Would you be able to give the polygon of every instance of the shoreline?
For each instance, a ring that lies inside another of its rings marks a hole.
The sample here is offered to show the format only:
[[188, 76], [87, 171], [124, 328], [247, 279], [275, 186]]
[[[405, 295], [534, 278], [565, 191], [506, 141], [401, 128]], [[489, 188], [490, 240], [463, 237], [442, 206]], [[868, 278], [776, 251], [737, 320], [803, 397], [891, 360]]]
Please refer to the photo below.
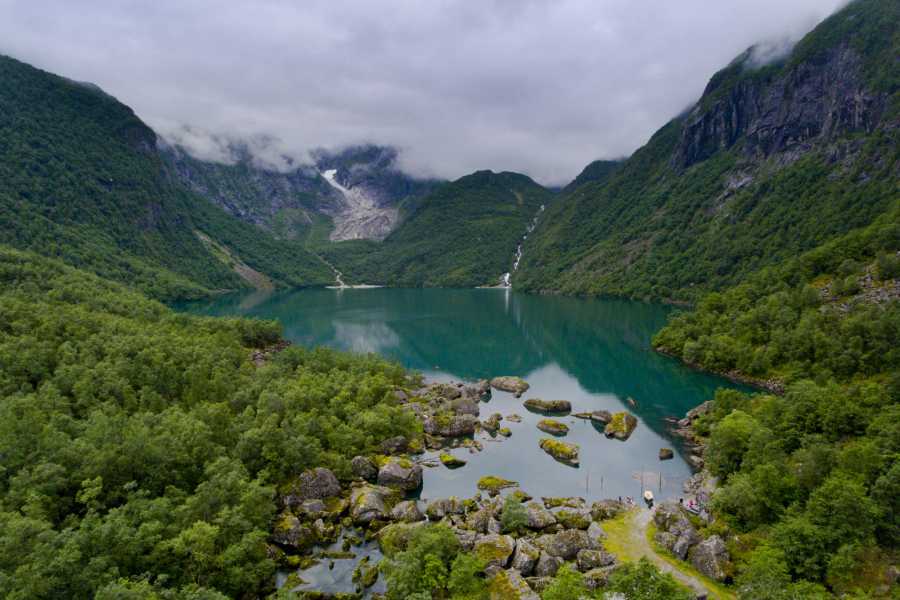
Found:
[[786, 385], [784, 382], [775, 379], [767, 380], [752, 377], [736, 371], [730, 371], [726, 372], [710, 369], [698, 364], [687, 361], [676, 353], [662, 347], [652, 347], [653, 351], [676, 360], [694, 370], [719, 376], [736, 383], [747, 385], [754, 388], [780, 396], [784, 396]]

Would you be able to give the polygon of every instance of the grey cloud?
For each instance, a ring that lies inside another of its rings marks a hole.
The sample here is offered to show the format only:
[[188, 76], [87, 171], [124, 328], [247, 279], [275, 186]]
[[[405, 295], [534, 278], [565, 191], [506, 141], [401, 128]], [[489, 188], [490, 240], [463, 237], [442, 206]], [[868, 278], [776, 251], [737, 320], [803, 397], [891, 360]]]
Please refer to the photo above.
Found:
[[246, 140], [264, 164], [283, 165], [284, 156], [306, 161], [310, 149], [368, 142], [394, 145], [402, 150], [401, 163], [412, 172], [454, 178], [480, 168], [523, 171], [545, 183], [566, 183], [590, 160], [628, 155], [666, 121], [697, 99], [711, 74], [754, 43], [765, 42], [760, 49], [787, 47], [840, 5], [843, 0], [679, 0], [489, 0], [385, 0], [378, 2], [339, 0], [266, 0], [254, 3], [223, 0], [0, 0], [0, 51], [77, 80], [93, 81], [130, 106], [164, 137], [182, 140], [206, 159], [229, 160], [222, 148], [235, 140]]

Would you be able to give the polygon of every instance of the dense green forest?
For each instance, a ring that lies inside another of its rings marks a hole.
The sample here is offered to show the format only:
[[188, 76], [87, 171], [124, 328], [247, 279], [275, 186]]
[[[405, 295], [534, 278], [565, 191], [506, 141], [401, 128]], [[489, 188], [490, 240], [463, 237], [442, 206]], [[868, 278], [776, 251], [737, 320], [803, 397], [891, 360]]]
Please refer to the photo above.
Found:
[[373, 356], [355, 356], [328, 351], [290, 348], [260, 368], [250, 361], [250, 349], [266, 346], [279, 339], [279, 327], [272, 322], [200, 318], [178, 314], [123, 287], [39, 256], [4, 248], [0, 252], [0, 453], [0, 596], [8, 598], [149, 597], [150, 591], [179, 591], [181, 598], [255, 597], [273, 589], [275, 564], [265, 551], [275, 509], [275, 487], [310, 467], [323, 465], [346, 477], [352, 455], [373, 452], [375, 443], [396, 434], [414, 435], [420, 427], [414, 417], [394, 406], [387, 392], [407, 381], [404, 369]]
[[156, 152], [156, 135], [127, 107], [96, 88], [43, 72], [7, 57], [0, 57], [0, 214], [0, 242], [61, 259], [70, 264], [134, 286], [157, 298], [200, 296], [215, 290], [248, 287], [229, 265], [205, 247], [195, 232], [199, 231], [227, 248], [247, 265], [263, 273], [280, 285], [302, 286], [328, 283], [334, 279], [327, 267], [297, 244], [278, 242], [252, 226], [236, 220], [172, 180]]
[[347, 242], [325, 246], [320, 249], [332, 264], [344, 273], [347, 282], [413, 287], [427, 286], [464, 287], [499, 284], [500, 275], [511, 270], [516, 247], [541, 205], [548, 205], [553, 197], [551, 193], [527, 177], [516, 173], [481, 171], [439, 187], [432, 193], [418, 201], [411, 214], [382, 243], [366, 242]]
[[[697, 106], [660, 129], [647, 144], [605, 178], [568, 188], [527, 242], [516, 288], [591, 295], [622, 295], [641, 298], [696, 301], [704, 292], [732, 285], [761, 268], [778, 263], [868, 223], [888, 209], [898, 194], [900, 83], [895, 59], [900, 52], [900, 4], [877, 0], [858, 0], [819, 25], [783, 61], [757, 68], [750, 50], [713, 77]], [[829, 97], [815, 90], [832, 88], [835, 79], [841, 82]], [[843, 118], [854, 110], [858, 120]]]

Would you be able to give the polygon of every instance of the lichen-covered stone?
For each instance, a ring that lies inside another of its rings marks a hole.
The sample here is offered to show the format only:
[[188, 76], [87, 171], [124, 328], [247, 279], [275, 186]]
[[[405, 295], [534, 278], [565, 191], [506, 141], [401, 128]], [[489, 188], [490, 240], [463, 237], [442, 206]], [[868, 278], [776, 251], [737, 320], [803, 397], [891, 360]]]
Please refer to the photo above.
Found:
[[579, 509], [563, 507], [553, 511], [557, 521], [565, 528], [570, 529], [586, 529], [592, 524], [592, 519], [590, 511], [584, 508]]
[[473, 415], [469, 414], [456, 415], [451, 412], [444, 412], [425, 417], [423, 421], [423, 426], [425, 433], [433, 436], [452, 437], [458, 437], [473, 434], [479, 419]]
[[559, 440], [547, 438], [543, 438], [540, 442], [540, 448], [557, 460], [566, 464], [575, 465], [579, 465], [579, 445], [567, 443]]
[[500, 423], [502, 419], [502, 415], [499, 413], [493, 413], [489, 418], [482, 422], [481, 427], [486, 431], [490, 433], [496, 433], [500, 426]]
[[388, 455], [395, 455], [405, 453], [408, 451], [409, 443], [408, 439], [404, 436], [400, 435], [383, 440], [379, 446], [381, 454]]
[[590, 541], [592, 549], [602, 549], [603, 545], [603, 540], [607, 537], [605, 532], [600, 524], [596, 522], [592, 522], [587, 529], [586, 532]]
[[660, 448], [658, 457], [661, 461], [665, 460], [669, 460], [674, 457], [674, 453], [672, 449], [668, 448]]
[[497, 433], [502, 436], [505, 437], [510, 437], [512, 434], [511, 430], [507, 427], [502, 427], [500, 428], [499, 428]]
[[529, 389], [529, 384], [519, 377], [509, 376], [498, 376], [500, 377], [495, 377], [489, 382], [492, 388], [512, 393], [519, 397], [526, 391]]
[[546, 400], [533, 398], [525, 401], [523, 404], [529, 411], [541, 414], [568, 414], [571, 410], [571, 403], [566, 400]]
[[671, 551], [678, 539], [675, 535], [666, 531], [657, 531], [654, 535], [654, 540], [658, 545], [666, 550]]
[[351, 470], [354, 476], [369, 481], [374, 481], [377, 477], [378, 469], [374, 462], [371, 458], [364, 456], [356, 456], [351, 461]]
[[577, 508], [584, 508], [586, 504], [585, 500], [580, 497], [542, 497], [541, 500], [548, 509], [552, 509], [560, 507]]
[[508, 561], [515, 549], [515, 540], [509, 535], [489, 534], [475, 539], [474, 552], [477, 557], [484, 562], [485, 566], [496, 566], [501, 568], [505, 568]]
[[326, 468], [320, 467], [305, 471], [293, 481], [289, 485], [283, 501], [286, 506], [296, 506], [309, 499], [323, 499], [329, 497], [341, 495], [341, 486], [332, 471]]
[[525, 507], [528, 518], [528, 522], [527, 526], [531, 529], [540, 530], [555, 524], [557, 521], [555, 516], [548, 510], [536, 502], [530, 502]]
[[567, 425], [554, 419], [542, 419], [537, 423], [537, 428], [546, 433], [558, 436], [563, 436], [567, 434], [569, 430]]
[[583, 549], [576, 554], [576, 560], [579, 571], [585, 572], [593, 569], [613, 565], [616, 561], [615, 556], [610, 553], [603, 550]]
[[523, 576], [527, 576], [532, 573], [540, 556], [540, 549], [524, 538], [519, 538], [516, 543], [516, 548], [514, 552], [510, 566], [514, 569], [518, 570]]
[[318, 540], [315, 532], [313, 528], [303, 523], [295, 516], [289, 512], [285, 511], [276, 520], [272, 534], [272, 540], [279, 544], [301, 550], [305, 550], [311, 548]]
[[610, 576], [616, 567], [614, 566], [591, 569], [583, 574], [583, 580], [585, 585], [589, 590], [593, 591], [606, 586]]
[[727, 568], [730, 558], [724, 542], [719, 535], [714, 535], [698, 544], [691, 550], [690, 555], [691, 564], [701, 573], [709, 578], [720, 582], [725, 580], [727, 573]]
[[377, 480], [379, 485], [393, 487], [407, 491], [411, 491], [419, 488], [422, 484], [423, 476], [421, 466], [414, 463], [407, 458], [397, 457], [390, 457], [379, 470]]
[[606, 499], [594, 502], [591, 506], [591, 510], [592, 516], [595, 521], [600, 521], [614, 518], [629, 508], [624, 502], [613, 499]]
[[519, 572], [513, 569], [508, 570], [498, 570], [489, 581], [488, 586], [489, 596], [490, 600], [540, 600], [538, 595], [531, 588]]
[[591, 412], [589, 418], [593, 424], [605, 426], [607, 424], [611, 421], [613, 417], [611, 411], [603, 410], [599, 410]]
[[539, 577], [553, 577], [565, 561], [561, 557], [554, 556], [545, 551], [542, 551], [534, 569], [535, 575]]
[[585, 531], [568, 529], [561, 531], [553, 535], [544, 548], [548, 554], [567, 560], [571, 560], [575, 558], [580, 550], [591, 548], [592, 544], [588, 535]]
[[458, 497], [450, 496], [452, 497], [436, 499], [428, 503], [426, 507], [425, 513], [431, 521], [436, 521], [440, 520], [446, 516], [457, 514], [463, 514], [465, 510], [464, 503]]
[[367, 524], [377, 519], [384, 519], [388, 516], [390, 508], [397, 501], [397, 495], [395, 491], [385, 487], [366, 484], [352, 489], [350, 503], [350, 517], [355, 524]]
[[623, 411], [613, 414], [610, 422], [606, 424], [604, 431], [607, 438], [614, 438], [623, 441], [627, 440], [636, 428], [638, 423], [637, 418], [629, 413]]
[[392, 519], [396, 521], [409, 523], [418, 522], [424, 520], [425, 516], [419, 508], [417, 502], [413, 500], [399, 502], [391, 511], [390, 515]]

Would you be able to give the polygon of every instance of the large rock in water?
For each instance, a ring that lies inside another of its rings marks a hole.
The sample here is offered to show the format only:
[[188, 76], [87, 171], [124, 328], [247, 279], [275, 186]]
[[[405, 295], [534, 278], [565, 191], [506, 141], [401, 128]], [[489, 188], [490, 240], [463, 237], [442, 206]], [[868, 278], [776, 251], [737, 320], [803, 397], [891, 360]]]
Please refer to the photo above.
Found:
[[490, 382], [491, 387], [503, 391], [512, 393], [519, 397], [526, 391], [529, 389], [529, 384], [519, 377], [509, 376], [500, 376], [492, 379]]
[[540, 448], [557, 460], [566, 464], [578, 466], [579, 462], [579, 445], [571, 444], [554, 439], [544, 438], [540, 440]]
[[535, 398], [531, 398], [526, 400], [523, 404], [529, 411], [544, 414], [568, 414], [571, 410], [571, 403], [566, 400], [546, 400]]
[[725, 580], [727, 572], [726, 567], [730, 558], [724, 542], [719, 535], [714, 535], [698, 544], [694, 547], [690, 554], [691, 563], [699, 572], [713, 580], [721, 582]]
[[389, 488], [367, 484], [353, 489], [350, 504], [350, 516], [355, 524], [366, 524], [376, 519], [385, 519], [389, 513], [389, 507], [397, 500], [397, 492]]
[[417, 490], [422, 484], [423, 476], [421, 466], [414, 463], [408, 459], [397, 457], [391, 457], [379, 470], [377, 480], [380, 485], [392, 487], [408, 491]]
[[290, 484], [288, 491], [284, 498], [284, 504], [288, 506], [297, 506], [310, 499], [321, 499], [341, 495], [341, 486], [333, 472], [326, 468], [319, 467], [314, 469], [305, 471]]
[[615, 438], [624, 441], [628, 439], [638, 424], [637, 418], [629, 413], [623, 411], [613, 414], [612, 419], [605, 427], [604, 432], [607, 438]]

